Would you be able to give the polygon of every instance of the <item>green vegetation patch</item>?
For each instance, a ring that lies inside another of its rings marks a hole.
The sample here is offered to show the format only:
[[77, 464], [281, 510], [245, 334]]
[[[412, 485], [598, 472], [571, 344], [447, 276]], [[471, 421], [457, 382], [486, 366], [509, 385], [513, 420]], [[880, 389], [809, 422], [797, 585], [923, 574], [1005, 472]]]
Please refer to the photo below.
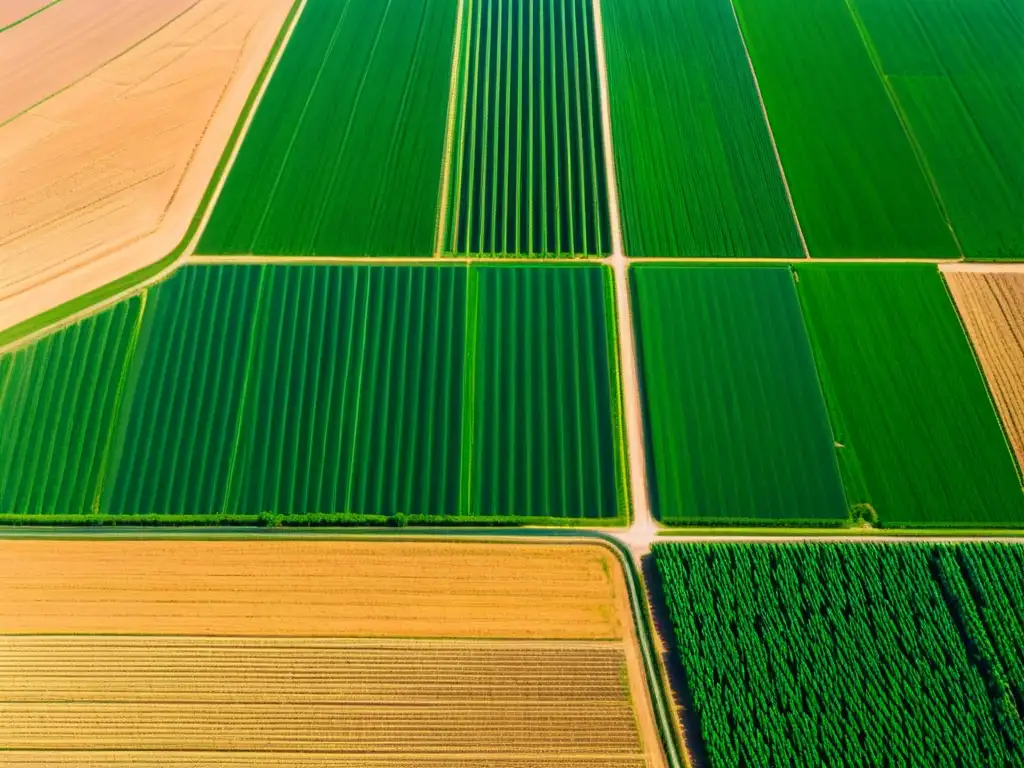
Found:
[[730, 0], [605, 0], [603, 11], [616, 168], [626, 252], [633, 257], [800, 257], [802, 249]]
[[422, 256], [432, 254], [447, 110], [456, 7], [451, 0], [309, 0], [258, 109], [198, 247], [200, 253], [221, 254]]
[[[1016, 619], [1024, 610], [1021, 587], [1022, 560], [1019, 547], [989, 544], [966, 548], [917, 545], [819, 544], [808, 545], [654, 544], [654, 555], [700, 735], [710, 768], [746, 765], [1018, 765], [1024, 758], [1024, 735], [1008, 656], [1019, 660], [1024, 632]], [[974, 578], [976, 570], [991, 576], [988, 581]]]
[[850, 503], [886, 526], [1019, 526], [1024, 519], [1024, 496], [1014, 463], [982, 375], [938, 270], [931, 266], [802, 265], [796, 269], [798, 287], [837, 442], [841, 469]]
[[966, 256], [981, 259], [1021, 258], [1024, 254], [1024, 157], [1020, 150], [1024, 120], [1024, 9], [1018, 2], [937, 3], [926, 0], [857, 0], [852, 6], [870, 41], [930, 171]]
[[264, 512], [298, 524], [373, 523], [388, 515], [411, 521], [459, 517], [484, 522], [626, 518], [610, 271], [604, 267], [469, 268], [455, 264], [432, 266], [188, 266], [144, 295], [0, 359], [0, 412], [15, 429], [0, 445], [2, 514], [97, 515], [97, 519], [162, 519], [177, 514], [250, 522]]
[[474, 514], [607, 518], [626, 516], [625, 473], [622, 463], [618, 361], [614, 340], [614, 314], [610, 309], [610, 274], [608, 268], [551, 266], [523, 267], [481, 267], [470, 272], [469, 337], [473, 357], [467, 369], [466, 412], [472, 415], [465, 443], [467, 467], [464, 506]]
[[611, 251], [592, 2], [588, 0], [564, 0], [558, 3], [496, 0], [465, 0], [457, 90], [458, 108], [444, 248], [447, 253], [504, 256], [579, 256], [604, 254]]
[[926, 175], [845, 0], [734, 0], [796, 209], [811, 257], [857, 257], [954, 258], [960, 255]]
[[640, 267], [631, 268], [634, 313], [649, 456], [649, 481], [654, 514], [672, 522], [737, 524], [746, 521], [810, 524], [845, 521], [848, 515], [830, 427], [791, 272], [788, 268]]
[[98, 508], [100, 490], [107, 475], [111, 431], [121, 405], [129, 360], [137, 340], [145, 301], [136, 296], [99, 315], [87, 319], [0, 358], [0, 512], [31, 514], [63, 512], [87, 513]]

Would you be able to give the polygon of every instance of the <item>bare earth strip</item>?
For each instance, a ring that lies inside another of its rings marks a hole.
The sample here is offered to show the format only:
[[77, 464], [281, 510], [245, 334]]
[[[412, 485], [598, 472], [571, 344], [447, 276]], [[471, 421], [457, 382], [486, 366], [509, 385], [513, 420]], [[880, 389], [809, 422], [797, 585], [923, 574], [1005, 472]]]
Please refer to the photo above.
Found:
[[[194, 6], [123, 55], [0, 128], [0, 331], [161, 259], [181, 242], [263, 63], [293, 2], [288, 0], [193, 0]], [[34, 26], [35, 18], [10, 32]]]
[[945, 277], [984, 371], [1003, 424], [1020, 466], [1024, 466], [1024, 272], [945, 271]]
[[327, 758], [338, 765], [663, 766], [621, 566], [610, 550], [600, 545], [451, 542], [110, 540], [106, 541], [21, 541], [0, 541], [0, 703], [5, 765], [315, 765]]

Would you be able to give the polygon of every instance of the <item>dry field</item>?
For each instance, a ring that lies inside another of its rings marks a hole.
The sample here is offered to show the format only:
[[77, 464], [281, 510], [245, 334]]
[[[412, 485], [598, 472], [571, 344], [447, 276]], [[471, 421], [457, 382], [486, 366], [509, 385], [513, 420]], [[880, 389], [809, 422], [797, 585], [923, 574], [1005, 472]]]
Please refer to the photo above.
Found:
[[90, 765], [313, 766], [662, 766], [620, 564], [601, 546], [435, 542], [105, 540], [101, 541], [0, 541], [0, 751], [4, 765]]
[[1024, 272], [944, 271], [945, 277], [983, 368], [1008, 436], [1020, 466], [1024, 466]]
[[64, 0], [0, 35], [0, 330], [155, 262], [170, 253], [183, 238], [250, 91], [291, 6], [292, 0]]

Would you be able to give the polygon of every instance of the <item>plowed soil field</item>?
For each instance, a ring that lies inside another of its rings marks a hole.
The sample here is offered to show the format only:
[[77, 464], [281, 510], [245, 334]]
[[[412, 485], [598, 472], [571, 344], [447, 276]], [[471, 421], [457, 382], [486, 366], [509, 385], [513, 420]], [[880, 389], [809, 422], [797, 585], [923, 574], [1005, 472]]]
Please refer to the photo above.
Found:
[[489, 544], [462, 542], [248, 541], [27, 541], [0, 541], [0, 747], [5, 765], [131, 765], [418, 766], [662, 766], [620, 564], [610, 551], [595, 545]]

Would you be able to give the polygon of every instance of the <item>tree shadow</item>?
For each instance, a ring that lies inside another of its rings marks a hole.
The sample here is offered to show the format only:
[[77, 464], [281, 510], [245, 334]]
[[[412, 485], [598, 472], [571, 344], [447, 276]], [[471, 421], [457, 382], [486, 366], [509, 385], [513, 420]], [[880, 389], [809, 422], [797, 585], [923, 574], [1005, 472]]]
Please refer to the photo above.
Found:
[[700, 716], [694, 707], [686, 673], [679, 656], [677, 643], [666, 601], [662, 579], [652, 553], [641, 558], [641, 571], [648, 593], [654, 627], [661, 640], [662, 653], [661, 660], [667, 675], [675, 708], [682, 726], [684, 745], [690, 757], [692, 768], [703, 768], [710, 765], [703, 741]]

